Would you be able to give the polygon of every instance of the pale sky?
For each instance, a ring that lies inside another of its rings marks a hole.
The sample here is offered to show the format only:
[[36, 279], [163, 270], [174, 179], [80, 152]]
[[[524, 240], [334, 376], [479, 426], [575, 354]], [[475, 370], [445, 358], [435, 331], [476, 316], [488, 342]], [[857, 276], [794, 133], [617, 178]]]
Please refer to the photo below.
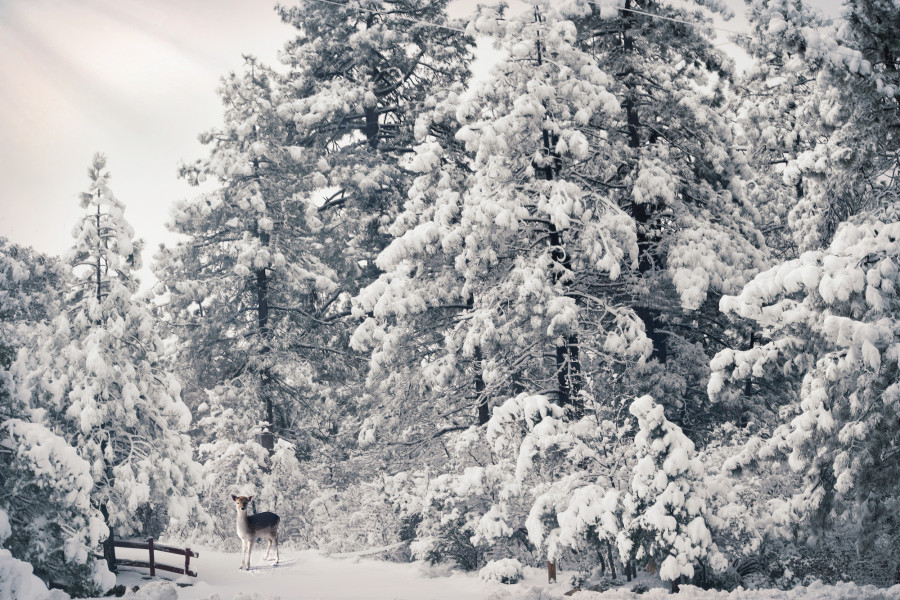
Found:
[[148, 265], [156, 246], [167, 236], [163, 224], [173, 201], [196, 193], [175, 176], [178, 161], [204, 155], [196, 135], [220, 122], [221, 106], [215, 91], [221, 75], [240, 66], [242, 53], [252, 53], [271, 63], [292, 29], [280, 22], [269, 0], [0, 0], [0, 235], [50, 254], [62, 254], [72, 243], [71, 230], [81, 213], [76, 197], [88, 187], [87, 169], [94, 151], [107, 153], [113, 192], [127, 205], [126, 216], [147, 244], [144, 260]]
[[[276, 64], [276, 53], [293, 32], [275, 14], [271, 0], [0, 0], [0, 235], [50, 254], [62, 254], [72, 245], [71, 230], [81, 214], [77, 198], [88, 186], [86, 170], [95, 151], [107, 154], [113, 192], [127, 207], [125, 215], [145, 242], [144, 264], [149, 265], [159, 243], [173, 239], [163, 226], [173, 202], [197, 193], [176, 177], [177, 162], [204, 156], [197, 134], [221, 122], [221, 107], [216, 91], [221, 75], [240, 66], [243, 54], [253, 54], [270, 64]], [[728, 0], [740, 17], [721, 26], [741, 30], [746, 29], [742, 0]], [[475, 5], [475, 0], [460, 0], [458, 4]], [[141, 277], [150, 279], [146, 267]]]

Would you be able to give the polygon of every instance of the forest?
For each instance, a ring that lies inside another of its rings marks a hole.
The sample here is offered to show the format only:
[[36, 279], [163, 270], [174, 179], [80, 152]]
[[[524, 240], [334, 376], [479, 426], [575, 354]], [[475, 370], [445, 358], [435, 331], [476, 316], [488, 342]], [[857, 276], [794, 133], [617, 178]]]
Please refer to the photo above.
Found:
[[[276, 7], [274, 17], [294, 26], [274, 66], [247, 55], [242, 69], [222, 76], [220, 125], [199, 135], [206, 155], [180, 163], [178, 174], [197, 190], [189, 200], [161, 199], [177, 242], [150, 249], [136, 239], [102, 153], [89, 164], [70, 251], [59, 258], [0, 239], [0, 591], [24, 599], [30, 576], [75, 597], [101, 596], [116, 583], [108, 565], [114, 539], [158, 537], [237, 552], [232, 494], [252, 496], [252, 510], [280, 513], [284, 547], [335, 553], [384, 547], [383, 560], [444, 565], [518, 581], [523, 567], [561, 567], [576, 588], [599, 580], [627, 585], [641, 570], [673, 589], [791, 588], [812, 583], [900, 584], [900, 4], [895, 0], [845, 0], [841, 18], [824, 18], [811, 0], [746, 0], [749, 31], [733, 39], [753, 60], [740, 70], [717, 38], [712, 17], [729, 13], [721, 0], [530, 0], [524, 10], [485, 5], [462, 17], [448, 15], [447, 0], [296, 0]], [[497, 59], [486, 74], [473, 74], [477, 43]], [[136, 274], [146, 262], [156, 281], [143, 288]]]

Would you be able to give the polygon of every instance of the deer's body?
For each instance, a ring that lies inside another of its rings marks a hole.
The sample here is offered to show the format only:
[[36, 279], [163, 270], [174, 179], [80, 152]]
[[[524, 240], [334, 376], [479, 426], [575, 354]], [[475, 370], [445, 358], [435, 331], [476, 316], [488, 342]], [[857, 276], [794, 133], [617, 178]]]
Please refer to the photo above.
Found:
[[270, 551], [274, 543], [275, 551], [275, 565], [279, 560], [277, 534], [280, 517], [272, 512], [265, 512], [249, 515], [247, 508], [253, 497], [236, 496], [232, 495], [237, 511], [236, 528], [238, 536], [242, 539], [242, 557], [241, 568], [250, 569], [250, 557], [253, 545], [258, 538], [269, 540], [265, 558], [268, 559]]

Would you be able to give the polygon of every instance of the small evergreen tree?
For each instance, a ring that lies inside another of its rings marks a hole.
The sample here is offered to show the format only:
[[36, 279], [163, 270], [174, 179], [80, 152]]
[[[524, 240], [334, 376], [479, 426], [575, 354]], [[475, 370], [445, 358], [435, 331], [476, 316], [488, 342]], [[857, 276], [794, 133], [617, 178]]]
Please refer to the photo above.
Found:
[[66, 440], [55, 434], [42, 424], [10, 419], [0, 425], [0, 476], [5, 492], [0, 502], [0, 511], [8, 513], [10, 529], [3, 544], [18, 559], [31, 564], [36, 575], [46, 582], [61, 587], [74, 596], [95, 596], [103, 593], [116, 582], [104, 562], [95, 559], [101, 541], [110, 534], [99, 510], [91, 505], [90, 495], [94, 486], [90, 466]]
[[138, 508], [147, 505], [168, 516], [170, 527], [178, 528], [204, 518], [197, 501], [199, 466], [192, 458], [192, 446], [186, 432], [192, 416], [180, 398], [180, 383], [161, 368], [166, 350], [148, 310], [133, 297], [139, 286], [133, 271], [140, 267], [140, 244], [123, 215], [124, 205], [110, 192], [105, 157], [97, 154], [89, 170], [90, 189], [80, 197], [85, 214], [73, 230], [75, 243], [64, 259], [68, 268], [66, 297], [60, 315], [54, 319], [51, 329], [19, 371], [31, 391], [30, 406], [41, 422], [67, 441], [89, 465], [93, 486], [90, 495], [91, 505], [100, 511], [111, 533], [105, 545], [106, 558], [111, 559], [113, 530], [125, 535], [139, 529]]
[[[64, 272], [58, 261], [0, 238], [0, 458], [0, 480], [5, 491], [0, 501], [0, 511], [6, 520], [7, 530], [0, 526], [0, 539], [12, 555], [1, 570], [10, 577], [4, 585], [11, 585], [9, 597], [27, 596], [22, 586], [30, 586], [22, 561], [29, 563], [28, 574], [32, 571], [45, 582], [60, 586], [76, 596], [97, 595], [111, 586], [114, 581], [105, 564], [95, 559], [95, 553], [107, 531], [101, 515], [89, 502], [93, 484], [89, 466], [65, 440], [34, 420], [41, 418], [41, 412], [29, 410], [27, 397], [16, 383], [25, 379], [26, 357], [40, 338], [50, 333], [48, 322], [58, 313]], [[34, 589], [33, 595], [48, 594], [46, 590]]]
[[675, 584], [683, 576], [688, 578], [694, 576], [694, 562], [707, 558], [715, 570], [723, 570], [727, 566], [723, 557], [718, 554], [705, 520], [707, 509], [703, 489], [699, 487], [702, 466], [694, 455], [694, 445], [677, 426], [666, 419], [662, 405], [656, 404], [650, 396], [643, 396], [632, 403], [628, 411], [637, 418], [639, 430], [634, 441], [636, 453], [630, 494], [624, 498], [624, 527], [618, 538], [619, 550], [624, 559], [654, 559], [659, 566], [660, 577]]

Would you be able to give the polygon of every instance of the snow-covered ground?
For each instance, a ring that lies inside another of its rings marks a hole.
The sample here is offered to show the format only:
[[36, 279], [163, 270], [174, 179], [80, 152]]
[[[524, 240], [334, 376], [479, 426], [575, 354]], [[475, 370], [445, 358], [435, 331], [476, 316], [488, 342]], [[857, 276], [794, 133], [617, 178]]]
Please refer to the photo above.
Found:
[[[475, 600], [485, 598], [506, 598], [515, 589], [536, 587], [544, 588], [541, 577], [546, 581], [546, 573], [536, 569], [528, 570], [525, 581], [513, 586], [484, 582], [474, 573], [464, 573], [417, 564], [404, 564], [359, 557], [337, 558], [326, 556], [314, 551], [294, 551], [282, 550], [279, 565], [262, 559], [264, 552], [254, 552], [251, 571], [239, 570], [240, 554], [197, 548], [200, 557], [191, 560], [191, 570], [197, 572], [198, 577], [171, 576], [171, 582], [192, 584], [187, 587], [153, 584], [146, 580], [148, 569], [122, 568], [117, 582], [130, 587], [137, 585], [155, 593], [136, 593], [137, 598], [151, 600], [174, 600], [175, 596], [157, 594], [163, 587], [177, 589], [177, 600], [204, 600], [217, 595], [219, 600], [242, 599], [258, 594], [261, 600], [279, 597], [284, 600], [294, 599], [373, 600]], [[157, 562], [178, 565], [182, 557], [158, 553]], [[562, 593], [572, 587], [561, 583], [552, 587]]]
[[[570, 574], [560, 571], [558, 584], [546, 584], [546, 571], [525, 568], [525, 580], [512, 586], [482, 581], [476, 573], [463, 573], [416, 564], [400, 564], [359, 557], [337, 558], [322, 555], [315, 551], [283, 551], [278, 567], [262, 559], [262, 553], [255, 554], [250, 572], [239, 570], [240, 554], [199, 548], [200, 557], [192, 560], [191, 568], [199, 574], [197, 578], [178, 577], [148, 580], [146, 569], [123, 568], [117, 581], [129, 587], [140, 586], [138, 593], [128, 592], [125, 597], [135, 600], [246, 600], [294, 599], [371, 600], [564, 600], [603, 600], [669, 598], [667, 588], [652, 588], [642, 595], [631, 592], [634, 583], [602, 593], [582, 591], [567, 597], [563, 594], [572, 589], [566, 582]], [[678, 598], [689, 600], [900, 600], [900, 585], [887, 589], [859, 586], [848, 583], [830, 587], [817, 584], [788, 591], [770, 590], [740, 590], [731, 593], [706, 591], [683, 585]], [[158, 555], [158, 562], [176, 565], [179, 557], [171, 555]], [[191, 584], [181, 588], [178, 583]]]

